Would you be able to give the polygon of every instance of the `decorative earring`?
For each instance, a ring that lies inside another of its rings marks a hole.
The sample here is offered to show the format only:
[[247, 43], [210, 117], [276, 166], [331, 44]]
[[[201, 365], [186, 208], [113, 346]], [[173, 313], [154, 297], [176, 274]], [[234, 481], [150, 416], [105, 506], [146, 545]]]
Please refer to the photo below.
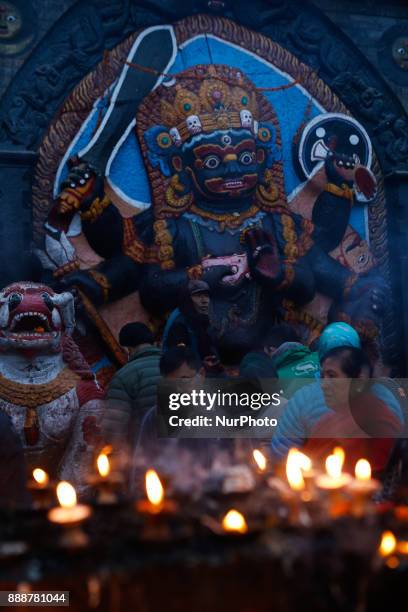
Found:
[[171, 179], [170, 183], [166, 191], [165, 195], [167, 204], [171, 207], [179, 210], [188, 207], [192, 204], [193, 200], [193, 196], [191, 192], [189, 192], [184, 195], [178, 195], [185, 191], [185, 187], [180, 181], [179, 174], [175, 174]]
[[257, 188], [257, 193], [262, 203], [267, 205], [271, 205], [279, 199], [279, 191], [277, 187], [274, 182], [273, 174], [272, 170], [267, 168], [264, 174], [264, 184], [259, 184]]

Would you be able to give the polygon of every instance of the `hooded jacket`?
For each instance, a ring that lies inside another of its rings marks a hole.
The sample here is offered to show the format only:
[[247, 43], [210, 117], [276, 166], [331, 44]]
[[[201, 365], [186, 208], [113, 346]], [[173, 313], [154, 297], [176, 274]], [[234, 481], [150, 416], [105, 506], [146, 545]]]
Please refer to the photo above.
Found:
[[286, 342], [279, 347], [271, 357], [272, 364], [276, 372], [277, 378], [317, 378], [320, 370], [319, 361], [317, 353], [311, 352], [309, 348], [300, 343], [294, 342]]

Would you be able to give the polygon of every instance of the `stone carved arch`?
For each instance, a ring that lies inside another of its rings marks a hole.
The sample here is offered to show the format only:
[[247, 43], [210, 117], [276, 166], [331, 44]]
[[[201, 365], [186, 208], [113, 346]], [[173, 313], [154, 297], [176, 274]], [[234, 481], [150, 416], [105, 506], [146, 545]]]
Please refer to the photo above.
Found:
[[[177, 20], [196, 13], [219, 13], [244, 26], [255, 30], [286, 48], [302, 62], [314, 69], [319, 77], [338, 97], [341, 103], [364, 125], [372, 140], [379, 166], [383, 173], [408, 172], [408, 119], [398, 100], [378, 74], [347, 37], [334, 26], [320, 11], [307, 2], [281, 0], [271, 3], [264, 0], [254, 0], [249, 11], [247, 2], [240, 0], [219, 3], [207, 2], [146, 0], [142, 3], [131, 0], [113, 0], [100, 2], [79, 2], [69, 10], [38, 46], [17, 75], [0, 102], [0, 170], [6, 174], [11, 163], [20, 170], [20, 179], [27, 191], [19, 203], [1, 190], [0, 215], [4, 223], [3, 256], [8, 259], [16, 256], [32, 234], [30, 212], [26, 198], [32, 189], [32, 166], [41, 143], [62, 103], [78, 83], [101, 62], [105, 49], [112, 49], [122, 42], [124, 50], [131, 34], [144, 27]], [[378, 254], [383, 253], [382, 263], [385, 273], [389, 273], [387, 258], [385, 212], [383, 209], [370, 225], [378, 228]], [[386, 206], [391, 225], [405, 212], [398, 208], [399, 182], [394, 180], [392, 193], [396, 209]], [[396, 335], [396, 319], [388, 322], [388, 333]], [[103, 65], [99, 64], [93, 74], [97, 85]], [[17, 205], [21, 207], [23, 222], [16, 226], [19, 219]], [[7, 227], [13, 228], [14, 236], [9, 240]], [[398, 300], [398, 282], [394, 276], [395, 293]], [[82, 109], [70, 109], [80, 115]], [[6, 220], [11, 217], [14, 221], [12, 226]], [[203, 25], [206, 19], [205, 14], [201, 19]]]

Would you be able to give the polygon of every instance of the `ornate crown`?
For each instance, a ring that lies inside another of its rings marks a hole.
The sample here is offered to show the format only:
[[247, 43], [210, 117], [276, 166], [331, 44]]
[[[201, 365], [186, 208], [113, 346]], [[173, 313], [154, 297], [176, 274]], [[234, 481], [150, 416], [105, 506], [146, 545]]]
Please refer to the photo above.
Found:
[[256, 135], [258, 131], [258, 107], [255, 89], [239, 70], [226, 66], [197, 66], [181, 79], [177, 79], [175, 85], [168, 87], [169, 93], [173, 93], [173, 100], [162, 99], [160, 110], [163, 125], [169, 128], [170, 135], [174, 143], [179, 146], [194, 135], [232, 128], [244, 128], [250, 130]]

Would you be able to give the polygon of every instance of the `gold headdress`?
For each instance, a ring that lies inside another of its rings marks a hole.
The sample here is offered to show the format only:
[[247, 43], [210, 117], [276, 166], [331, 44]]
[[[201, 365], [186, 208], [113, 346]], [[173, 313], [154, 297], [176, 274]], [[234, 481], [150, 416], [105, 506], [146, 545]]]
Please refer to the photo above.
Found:
[[255, 90], [239, 70], [224, 66], [212, 66], [196, 66], [182, 82], [169, 87], [169, 99], [161, 99], [160, 111], [162, 122], [168, 129], [174, 143], [180, 145], [196, 134], [234, 128], [247, 128], [257, 135], [258, 127], [258, 107]]
[[[173, 147], [179, 148], [197, 134], [209, 134], [219, 130], [244, 129], [254, 135], [261, 149], [276, 146], [278, 150], [281, 145], [279, 123], [275, 112], [267, 98], [238, 68], [218, 64], [214, 65], [197, 65], [189, 68], [164, 82], [147, 96], [140, 105], [136, 117], [136, 130], [149, 174], [153, 205], [157, 219], [180, 215], [191, 206], [193, 199], [192, 191], [186, 192], [182, 177], [173, 162], [178, 160]], [[277, 160], [272, 169], [266, 167], [265, 187], [259, 195], [261, 205], [269, 209], [278, 199], [285, 201], [282, 160]], [[171, 167], [170, 155], [174, 156]]]

